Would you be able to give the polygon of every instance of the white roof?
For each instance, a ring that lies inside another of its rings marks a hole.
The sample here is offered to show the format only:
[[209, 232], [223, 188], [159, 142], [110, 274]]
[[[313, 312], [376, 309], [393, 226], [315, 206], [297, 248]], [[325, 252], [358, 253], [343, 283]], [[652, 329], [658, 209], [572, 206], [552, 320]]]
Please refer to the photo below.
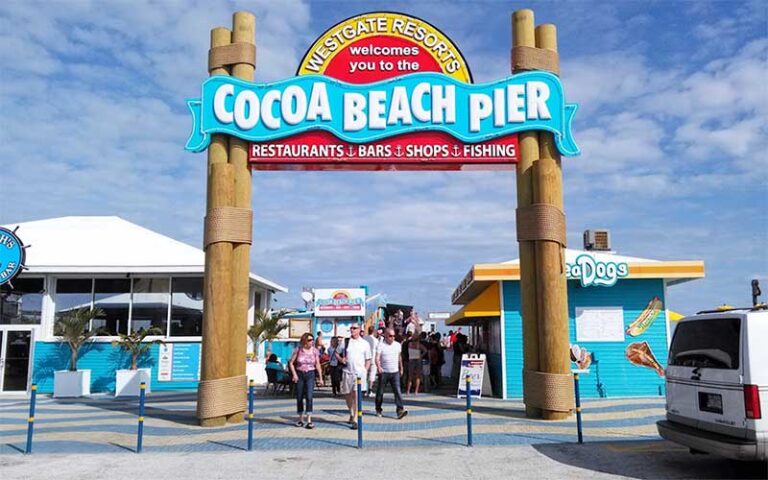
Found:
[[[574, 263], [576, 258], [581, 254], [588, 254], [596, 259], [594, 260], [606, 262], [608, 261], [615, 262], [638, 263], [656, 263], [660, 261], [650, 259], [618, 255], [613, 252], [599, 251], [590, 251], [565, 248], [565, 263]], [[500, 263], [507, 264], [519, 264], [519, 259], [512, 260]]]
[[[116, 216], [70, 216], [5, 225], [9, 230], [19, 226], [17, 234], [24, 244], [31, 246], [26, 251], [26, 264], [29, 273], [198, 273], [203, 274], [205, 256], [204, 251], [147, 229]], [[263, 277], [250, 273], [251, 282], [275, 291], [287, 292], [286, 288]]]

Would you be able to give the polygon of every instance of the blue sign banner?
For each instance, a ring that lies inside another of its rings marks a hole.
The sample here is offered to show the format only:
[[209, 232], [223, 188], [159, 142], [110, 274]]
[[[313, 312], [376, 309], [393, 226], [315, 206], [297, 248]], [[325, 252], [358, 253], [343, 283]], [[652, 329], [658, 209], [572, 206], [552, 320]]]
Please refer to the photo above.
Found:
[[553, 133], [558, 150], [565, 156], [579, 155], [580, 151], [572, 135], [572, 121], [577, 108], [577, 104], [566, 104], [561, 82], [556, 75], [537, 71], [517, 74], [495, 82], [483, 84], [466, 84], [441, 73], [421, 72], [365, 85], [345, 83], [322, 75], [303, 75], [272, 83], [257, 84], [226, 76], [212, 76], [203, 83], [201, 99], [187, 100], [193, 116], [193, 129], [186, 146], [187, 151], [198, 152], [207, 149], [212, 133], [228, 134], [251, 142], [267, 142], [314, 130], [324, 130], [349, 143], [365, 143], [407, 133], [423, 131], [443, 131], [466, 143], [476, 143], [523, 131], [541, 130]]
[[173, 347], [173, 351], [172, 370], [171, 377], [173, 381], [199, 381], [200, 377], [201, 344], [197, 343], [175, 343]]
[[0, 285], [11, 282], [24, 269], [25, 255], [24, 245], [14, 231], [0, 227]]

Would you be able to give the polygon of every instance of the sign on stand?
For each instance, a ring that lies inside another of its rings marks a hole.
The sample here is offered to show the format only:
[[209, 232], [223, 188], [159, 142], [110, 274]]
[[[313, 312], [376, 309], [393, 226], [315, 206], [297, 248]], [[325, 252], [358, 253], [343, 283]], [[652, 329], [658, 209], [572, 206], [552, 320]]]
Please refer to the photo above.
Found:
[[470, 387], [472, 397], [480, 398], [484, 394], [487, 396], [492, 395], [492, 391], [489, 378], [486, 374], [486, 369], [487, 363], [485, 354], [463, 354], [461, 361], [461, 366], [457, 392], [457, 398], [464, 398], [466, 395], [466, 377], [468, 374], [471, 378]]

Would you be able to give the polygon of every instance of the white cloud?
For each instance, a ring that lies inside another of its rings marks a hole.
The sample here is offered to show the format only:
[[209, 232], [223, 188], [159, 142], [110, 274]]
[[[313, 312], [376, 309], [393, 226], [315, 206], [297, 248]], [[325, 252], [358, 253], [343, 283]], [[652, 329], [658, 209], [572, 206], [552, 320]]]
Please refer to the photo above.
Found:
[[[13, 200], [0, 204], [0, 223], [71, 214], [115, 214], [198, 246], [202, 233], [205, 184], [205, 156], [181, 152], [191, 123], [183, 99], [196, 95], [205, 76], [209, 29], [231, 23], [231, 12], [241, 7], [257, 13], [257, 80], [268, 81], [291, 75], [315, 35], [357, 8], [355, 4], [263, 2], [3, 2], [0, 6], [0, 55], [5, 61], [0, 91], [0, 171], [14, 181], [3, 180], [3, 196]], [[705, 258], [709, 279], [671, 290], [678, 306], [740, 295], [742, 279], [767, 270], [765, 212], [756, 206], [768, 198], [765, 188], [766, 135], [765, 40], [737, 42], [730, 51], [701, 53], [687, 43], [696, 28], [676, 30], [663, 18], [631, 5], [600, 4], [586, 16], [583, 3], [537, 9], [537, 20], [558, 22], [567, 98], [582, 104], [576, 120], [576, 138], [585, 152], [581, 158], [563, 159], [569, 239], [578, 243], [582, 229], [602, 225], [612, 229], [621, 253], [658, 258]], [[514, 221], [516, 175], [512, 172], [336, 173], [254, 172], [255, 239], [252, 255], [255, 270], [291, 287], [366, 283], [395, 301], [413, 302], [421, 309], [447, 309], [451, 291], [473, 263], [517, 258]], [[391, 6], [416, 13], [445, 31], [462, 48], [479, 82], [508, 74], [511, 6], [405, 2]], [[674, 63], [666, 50], [649, 46], [661, 30], [684, 55]], [[712, 27], [736, 30], [735, 38], [744, 24]], [[694, 53], [706, 59], [700, 64], [687, 61]], [[295, 293], [282, 303], [299, 304]], [[705, 42], [705, 23], [697, 31]]]

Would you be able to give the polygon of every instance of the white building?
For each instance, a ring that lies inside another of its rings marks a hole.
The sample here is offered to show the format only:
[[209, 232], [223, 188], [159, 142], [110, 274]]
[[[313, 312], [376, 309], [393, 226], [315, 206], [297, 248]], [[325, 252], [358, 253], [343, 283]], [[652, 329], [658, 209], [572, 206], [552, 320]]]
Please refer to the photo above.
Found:
[[[125, 367], [125, 356], [110, 344], [117, 334], [154, 326], [165, 332], [164, 339], [176, 353], [168, 381], [158, 382], [156, 368], [152, 380], [152, 390], [195, 389], [198, 378], [202, 326], [204, 253], [201, 249], [190, 246], [117, 217], [65, 217], [7, 225], [12, 229], [18, 226], [17, 234], [26, 246], [26, 271], [9, 285], [0, 286], [0, 366], [0, 391], [26, 391], [33, 381], [41, 392], [52, 391], [53, 371], [68, 368], [68, 349], [53, 336], [56, 317], [81, 306], [93, 306], [105, 311], [92, 325], [106, 333], [82, 351], [77, 367], [91, 369], [92, 392], [109, 391], [114, 387], [114, 370]], [[251, 272], [249, 318], [251, 322], [256, 309], [270, 309], [274, 292], [286, 292], [287, 288]], [[156, 366], [157, 347], [143, 363]]]

